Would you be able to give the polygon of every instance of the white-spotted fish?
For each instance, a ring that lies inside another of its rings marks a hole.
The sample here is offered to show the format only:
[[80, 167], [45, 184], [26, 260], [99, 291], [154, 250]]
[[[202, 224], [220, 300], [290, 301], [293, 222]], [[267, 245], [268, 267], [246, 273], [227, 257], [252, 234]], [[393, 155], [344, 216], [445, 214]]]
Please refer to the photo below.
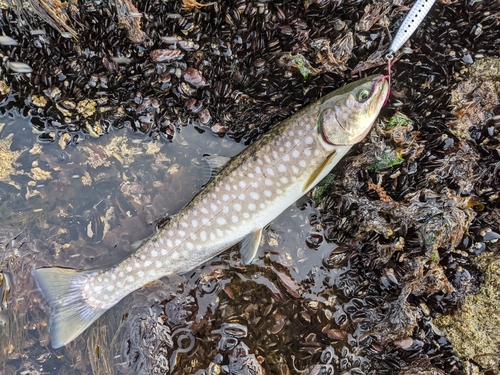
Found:
[[99, 270], [78, 270], [59, 268], [43, 268], [32, 271], [40, 289], [53, 308], [50, 324], [52, 347], [57, 348], [65, 345], [74, 339], [104, 313], [127, 295], [153, 280], [176, 273], [187, 272], [234, 245], [240, 243], [242, 260], [247, 265], [255, 255], [260, 242], [262, 230], [265, 226], [325, 177], [354, 144], [362, 140], [371, 128], [388, 94], [389, 86], [384, 76], [374, 76], [349, 84], [329, 94], [280, 123], [271, 131], [232, 159], [217, 157], [206, 158], [212, 167], [213, 178], [200, 193], [161, 229], [150, 238], [134, 253], [111, 268]]

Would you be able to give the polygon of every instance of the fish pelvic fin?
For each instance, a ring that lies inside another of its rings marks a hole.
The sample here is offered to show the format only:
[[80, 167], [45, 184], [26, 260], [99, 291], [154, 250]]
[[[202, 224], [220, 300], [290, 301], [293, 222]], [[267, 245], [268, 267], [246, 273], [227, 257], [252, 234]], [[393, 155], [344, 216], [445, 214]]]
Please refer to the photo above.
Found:
[[82, 290], [82, 284], [86, 277], [95, 271], [82, 271], [56, 267], [52, 268], [44, 268], [33, 270], [32, 273], [43, 295], [53, 308], [49, 323], [51, 339], [51, 344], [53, 348], [59, 348], [66, 345], [78, 336], [104, 313], [109, 309], [107, 308], [100, 308], [89, 305], [83, 297]]
[[263, 229], [262, 228], [252, 233], [251, 233], [244, 238], [240, 244], [240, 251], [242, 262], [245, 266], [251, 264], [257, 253], [257, 251], [260, 245], [262, 234]]

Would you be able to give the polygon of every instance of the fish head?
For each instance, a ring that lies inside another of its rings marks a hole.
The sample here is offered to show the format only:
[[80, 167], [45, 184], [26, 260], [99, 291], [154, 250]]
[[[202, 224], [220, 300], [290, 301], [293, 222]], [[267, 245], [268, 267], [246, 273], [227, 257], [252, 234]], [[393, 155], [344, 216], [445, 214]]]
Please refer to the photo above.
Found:
[[381, 109], [385, 103], [389, 93], [389, 82], [386, 76], [374, 75], [347, 85], [340, 90], [336, 91], [325, 97], [320, 107], [320, 111], [318, 121], [318, 133], [326, 148], [334, 146], [352, 145], [359, 142], [364, 138], [371, 128]]

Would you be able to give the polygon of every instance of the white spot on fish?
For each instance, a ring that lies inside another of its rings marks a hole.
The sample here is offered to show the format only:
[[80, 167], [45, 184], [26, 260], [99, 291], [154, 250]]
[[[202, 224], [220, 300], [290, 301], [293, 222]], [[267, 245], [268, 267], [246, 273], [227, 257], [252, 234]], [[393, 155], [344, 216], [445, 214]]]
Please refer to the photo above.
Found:
[[232, 216], [232, 221], [233, 223], [237, 223], [238, 221], [238, 217], [235, 215]]
[[167, 251], [164, 249], [161, 250], [161, 255], [164, 256], [167, 254]]
[[140, 255], [140, 260], [145, 260], [146, 258], [144, 254]]
[[189, 227], [187, 226], [189, 225], [185, 222], [181, 222], [181, 226], [185, 228]]
[[193, 250], [194, 249], [194, 245], [190, 242], [187, 242], [186, 244], [186, 248], [189, 250]]
[[211, 202], [210, 207], [212, 211], [217, 211], [217, 206], [213, 203], [212, 204]]
[[197, 235], [194, 233], [190, 235], [190, 239], [193, 240], [193, 241], [197, 239]]
[[206, 241], [207, 236], [205, 231], [202, 231], [200, 234], [200, 238], [202, 241]]
[[314, 156], [319, 156], [320, 152], [317, 148], [315, 151], [314, 149]]
[[197, 227], [198, 225], [198, 221], [196, 220], [192, 220], [192, 223], [191, 223], [193, 227]]
[[267, 169], [267, 174], [272, 177], [275, 176], [275, 173], [273, 169], [269, 169], [268, 171]]
[[294, 134], [294, 132], [293, 131], [289, 131], [288, 135], [291, 136], [295, 135]]
[[247, 176], [252, 179], [255, 177], [253, 173], [248, 173]]
[[242, 208], [240, 204], [239, 203], [235, 203], [233, 206], [233, 208], [237, 211], [241, 211], [241, 207]]
[[254, 192], [250, 192], [250, 197], [255, 200], [259, 199], [259, 197], [260, 197], [258, 193]]
[[178, 233], [181, 237], [184, 237], [185, 235], [185, 231], [181, 230], [179, 230]]
[[215, 239], [215, 235], [212, 231], [209, 236], [210, 236], [210, 240], [214, 241]]
[[202, 224], [205, 225], [210, 221], [206, 218], [203, 218], [202, 220]]
[[277, 189], [276, 191], [278, 195], [280, 195], [284, 192], [280, 189]]
[[179, 246], [181, 243], [182, 242], [178, 239], [177, 239], [174, 241], [175, 245], [175, 246]]
[[150, 260], [146, 260], [144, 263], [144, 268], [146, 268], [150, 266], [152, 262]]
[[298, 131], [298, 136], [303, 136], [303, 131], [301, 130]]
[[304, 155], [308, 157], [311, 156], [311, 152], [309, 148], [305, 148], [307, 149], [304, 149], [303, 154], [304, 152]]
[[290, 159], [289, 155], [285, 155], [283, 158], [283, 161], [288, 162], [290, 161]]
[[284, 151], [284, 147], [279, 147], [279, 150], [282, 154]]
[[272, 186], [273, 184], [272, 180], [268, 179], [265, 179], [265, 185], [268, 186]]
[[184, 258], [188, 258], [189, 257], [189, 253], [187, 251], [183, 251], [182, 254]]
[[156, 274], [156, 270], [155, 269], [151, 269], [149, 272], [150, 275], [155, 276]]
[[300, 140], [299, 139], [295, 139], [294, 141], [295, 145], [299, 145], [300, 144]]
[[161, 265], [163, 265], [161, 261], [156, 261], [155, 264], [156, 267], [159, 268], [163, 266]]
[[[172, 237], [174, 234], [175, 233], [171, 230], [169, 231], [168, 232], [168, 236]], [[160, 239], [160, 243], [161, 242], [164, 240]]]
[[127, 272], [131, 272], [132, 271], [132, 267], [131, 266], [127, 266], [126, 270]]
[[272, 156], [274, 159], [278, 159], [278, 155], [276, 151], [272, 151]]
[[249, 218], [249, 215], [246, 211], [244, 214], [243, 212], [243, 216], [246, 220], [247, 219]]
[[133, 276], [130, 276], [127, 278], [127, 282], [132, 283], [135, 281], [135, 280]]
[[248, 205], [248, 209], [251, 211], [255, 210], [256, 208], [255, 204], [251, 203]]
[[219, 237], [222, 237], [223, 235], [223, 233], [221, 229], [217, 228], [216, 227], [216, 232]]
[[204, 207], [199, 210], [204, 214], [208, 214], [208, 210]]
[[293, 158], [296, 158], [300, 156], [300, 152], [297, 150], [293, 150], [292, 155]]
[[136, 267], [134, 268], [140, 268], [141, 266], [139, 262], [135, 262], [134, 266]]
[[288, 179], [286, 177], [282, 177], [281, 176], [280, 181], [284, 184], [288, 183]]
[[299, 173], [299, 169], [294, 165], [293, 164], [292, 169], [293, 173], [295, 174]]
[[229, 211], [229, 207], [227, 206], [225, 206], [222, 211], [222, 213], [227, 214]]
[[252, 188], [258, 188], [258, 183], [256, 182], [252, 182], [251, 185]]
[[307, 145], [311, 145], [313, 142], [313, 138], [309, 136], [309, 138], [308, 136], [305, 140], [305, 142]]
[[260, 203], [259, 206], [261, 209], [265, 209], [265, 204], [264, 203]]
[[116, 280], [116, 275], [114, 274], [111, 275], [111, 280], [114, 280], [112, 281]]
[[229, 191], [231, 190], [231, 186], [228, 184], [226, 184], [225, 187], [226, 190]]
[[178, 252], [174, 252], [172, 255], [172, 259], [176, 260], [177, 259], [179, 258], [179, 254]]
[[171, 240], [167, 240], [167, 246], [169, 247], [173, 247], [173, 244]]
[[119, 272], [118, 276], [120, 277], [124, 277], [124, 273], [123, 272]]
[[151, 252], [151, 256], [154, 257], [158, 256], [158, 252], [154, 250]]
[[222, 217], [218, 217], [216, 220], [219, 225], [225, 225], [227, 223], [225, 219]]
[[223, 201], [228, 201], [230, 197], [228, 196], [230, 195], [224, 194], [222, 197]]
[[291, 142], [287, 141], [285, 144], [286, 149], [287, 148], [290, 148], [291, 146]]
[[106, 293], [103, 297], [104, 300], [108, 300], [109, 298], [109, 297]]
[[261, 174], [262, 172], [261, 168], [259, 167], [257, 167], [256, 166], [255, 171], [257, 174]]
[[278, 171], [282, 173], [286, 172], [286, 167], [282, 164], [281, 163], [278, 167]]
[[123, 283], [122, 282], [118, 282], [117, 285], [118, 288], [122, 288], [123, 287]]
[[267, 163], [271, 163], [271, 159], [266, 155], [264, 155], [264, 159], [266, 162]]
[[246, 187], [246, 183], [243, 181], [241, 181], [240, 180], [239, 185], [241, 188], [245, 188]]
[[244, 194], [241, 194], [237, 197], [241, 200], [245, 200], [246, 199]]
[[143, 271], [141, 270], [142, 271], [138, 271], [137, 274], [140, 278], [144, 277], [144, 275], [145, 275]]
[[306, 162], [304, 160], [300, 160], [299, 162], [299, 166], [303, 168], [307, 167], [306, 166]]

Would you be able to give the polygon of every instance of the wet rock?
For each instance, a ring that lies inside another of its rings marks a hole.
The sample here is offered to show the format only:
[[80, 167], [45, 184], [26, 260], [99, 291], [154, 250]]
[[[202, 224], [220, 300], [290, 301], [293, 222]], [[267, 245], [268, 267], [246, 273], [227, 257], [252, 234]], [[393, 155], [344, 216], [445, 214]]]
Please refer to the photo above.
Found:
[[440, 316], [435, 321], [436, 326], [445, 332], [452, 342], [454, 349], [463, 360], [478, 365], [480, 371], [492, 371], [497, 374], [500, 370], [497, 358], [497, 353], [500, 346], [500, 341], [496, 331], [500, 323], [500, 315], [498, 311], [498, 301], [500, 297], [500, 261], [498, 254], [486, 253], [479, 257], [476, 261], [484, 275], [484, 282], [477, 294], [468, 296], [458, 312], [450, 316]]

